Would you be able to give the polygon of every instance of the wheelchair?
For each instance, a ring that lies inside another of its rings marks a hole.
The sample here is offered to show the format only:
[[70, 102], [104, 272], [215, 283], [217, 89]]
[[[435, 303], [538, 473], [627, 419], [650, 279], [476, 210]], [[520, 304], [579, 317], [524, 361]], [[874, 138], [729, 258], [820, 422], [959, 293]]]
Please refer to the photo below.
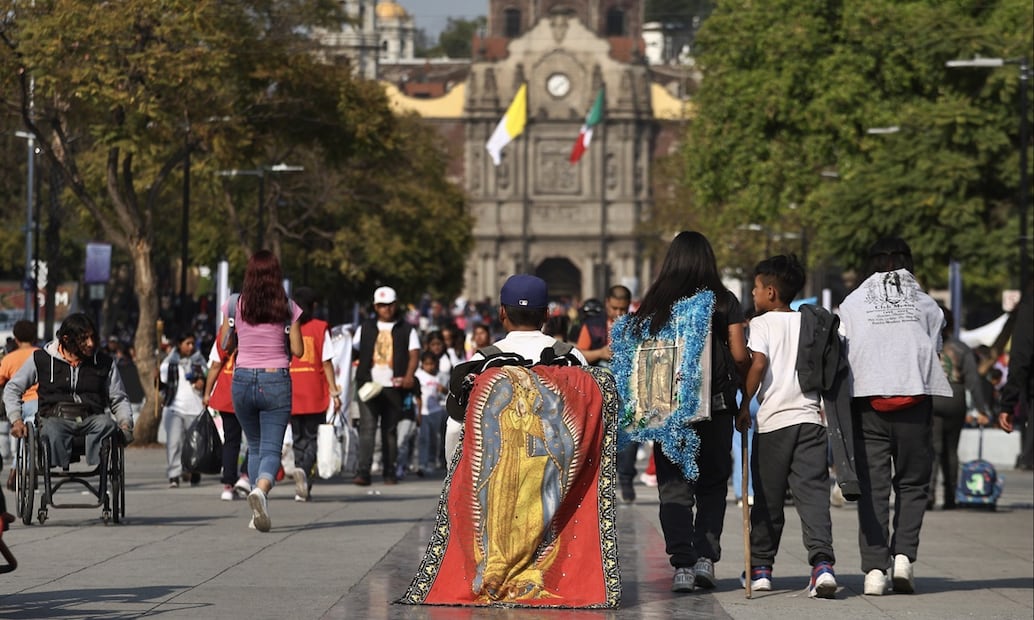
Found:
[[[26, 425], [27, 436], [18, 439], [15, 492], [16, 496], [16, 514], [26, 526], [33, 524], [35, 492], [40, 491], [39, 506], [35, 516], [41, 526], [47, 520], [49, 508], [102, 508], [102, 520], [107, 524], [111, 522], [120, 523], [125, 515], [124, 441], [120, 431], [102, 441], [100, 464], [88, 469], [76, 464], [85, 457], [85, 436], [78, 435], [73, 438], [69, 469], [64, 469], [52, 467], [49, 445], [41, 436], [39, 429], [35, 423]], [[59, 503], [55, 495], [66, 484], [84, 487], [92, 496], [94, 501], [86, 503]]]

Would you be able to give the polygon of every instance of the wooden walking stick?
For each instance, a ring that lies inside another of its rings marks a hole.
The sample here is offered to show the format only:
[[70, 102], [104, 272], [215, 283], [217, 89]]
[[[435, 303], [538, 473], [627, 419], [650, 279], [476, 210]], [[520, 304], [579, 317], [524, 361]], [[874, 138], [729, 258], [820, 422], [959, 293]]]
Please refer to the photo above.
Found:
[[750, 510], [748, 490], [749, 486], [749, 475], [748, 446], [749, 438], [747, 430], [741, 430], [741, 458], [742, 464], [741, 489], [743, 521], [745, 576], [744, 585], [746, 598], [750, 599], [752, 595], [751, 588], [751, 562], [750, 539]]

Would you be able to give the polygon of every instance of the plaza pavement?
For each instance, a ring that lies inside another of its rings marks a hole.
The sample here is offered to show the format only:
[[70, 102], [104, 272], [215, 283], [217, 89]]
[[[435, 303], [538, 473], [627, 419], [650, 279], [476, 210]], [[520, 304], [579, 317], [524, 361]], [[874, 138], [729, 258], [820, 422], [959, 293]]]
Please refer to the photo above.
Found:
[[[1034, 618], [1034, 473], [1005, 470], [1005, 492], [997, 513], [966, 510], [927, 513], [916, 570], [916, 595], [862, 596], [854, 508], [832, 509], [839, 585], [836, 600], [809, 600], [804, 592], [809, 573], [796, 512], [788, 506], [787, 525], [775, 567], [774, 590], [746, 600], [737, 580], [743, 565], [742, 513], [730, 499], [723, 539], [724, 560], [717, 564], [718, 589], [678, 595], [668, 592], [671, 576], [657, 519], [656, 490], [639, 485], [637, 503], [618, 507], [623, 595], [620, 610], [594, 611], [412, 607], [391, 604], [404, 591], [422, 555], [441, 487], [441, 478], [408, 478], [397, 486], [356, 487], [342, 478], [317, 482], [311, 503], [295, 503], [291, 483], [275, 489], [269, 501], [273, 530], [265, 535], [247, 528], [249, 512], [245, 501], [220, 502], [218, 481], [208, 476], [199, 487], [166, 488], [164, 449], [127, 449], [127, 517], [122, 525], [104, 525], [98, 509], [51, 509], [45, 525], [15, 523], [3, 537], [19, 560], [18, 570], [0, 576], [0, 619], [77, 618], [309, 619], [314, 618], [490, 619], [761, 618], [768, 620], [796, 620], [802, 617], [925, 619]], [[15, 499], [7, 492], [9, 510]]]

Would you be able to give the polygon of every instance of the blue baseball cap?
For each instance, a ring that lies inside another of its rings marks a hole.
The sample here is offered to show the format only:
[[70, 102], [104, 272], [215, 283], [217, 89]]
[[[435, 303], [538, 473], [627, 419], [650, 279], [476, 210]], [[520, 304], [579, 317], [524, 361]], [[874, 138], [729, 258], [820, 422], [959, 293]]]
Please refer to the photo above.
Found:
[[532, 309], [545, 309], [548, 305], [548, 292], [546, 282], [540, 278], [527, 274], [518, 274], [509, 277], [502, 287], [500, 295], [500, 301], [502, 305], [524, 307]]

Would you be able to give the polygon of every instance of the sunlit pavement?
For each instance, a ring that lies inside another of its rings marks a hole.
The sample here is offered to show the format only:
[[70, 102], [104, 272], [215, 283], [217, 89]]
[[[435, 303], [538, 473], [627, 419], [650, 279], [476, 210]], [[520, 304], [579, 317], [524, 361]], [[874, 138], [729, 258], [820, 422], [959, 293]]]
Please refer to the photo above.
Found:
[[[809, 600], [805, 592], [809, 574], [796, 512], [788, 505], [786, 527], [774, 571], [774, 590], [746, 599], [737, 579], [743, 567], [742, 512], [730, 498], [716, 590], [677, 595], [668, 592], [671, 576], [657, 519], [656, 490], [639, 485], [637, 502], [618, 507], [623, 604], [615, 611], [595, 611], [413, 607], [392, 604], [404, 591], [422, 556], [441, 488], [441, 478], [408, 478], [398, 485], [353, 486], [343, 478], [316, 482], [311, 503], [293, 502], [293, 483], [276, 488], [269, 501], [273, 530], [265, 534], [247, 529], [250, 514], [245, 501], [219, 501], [221, 487], [215, 477], [206, 477], [199, 487], [166, 488], [164, 449], [127, 450], [127, 517], [122, 525], [104, 525], [98, 509], [51, 509], [46, 524], [26, 526], [19, 521], [3, 536], [20, 562], [17, 571], [0, 576], [0, 618], [434, 618], [733, 618], [798, 619], [804, 614], [834, 614], [836, 618], [1034, 618], [1034, 473], [1003, 470], [1005, 493], [996, 512], [961, 510], [928, 512], [924, 525], [914, 595], [863, 596], [856, 538], [856, 514], [853, 506], [832, 510], [839, 589], [835, 600]], [[9, 510], [16, 503], [8, 491]]]

